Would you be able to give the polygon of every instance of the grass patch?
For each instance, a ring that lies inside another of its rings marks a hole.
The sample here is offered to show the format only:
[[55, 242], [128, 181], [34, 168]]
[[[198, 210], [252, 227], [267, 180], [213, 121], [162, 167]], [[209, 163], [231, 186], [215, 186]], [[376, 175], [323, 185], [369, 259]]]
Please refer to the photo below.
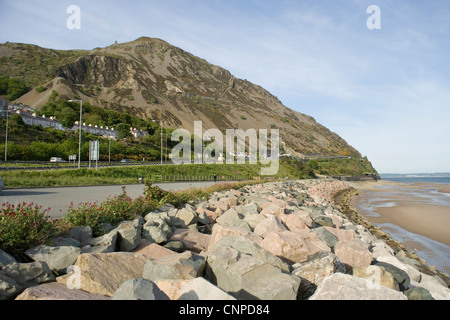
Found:
[[[261, 165], [237, 164], [190, 164], [188, 165], [168, 165], [162, 166], [158, 165], [144, 166], [117, 167], [99, 168], [98, 170], [85, 168], [79, 169], [67, 169], [40, 171], [18, 171], [2, 172], [1, 176], [6, 188], [33, 187], [66, 186], [95, 185], [138, 184], [138, 177], [144, 177], [144, 181], [161, 182], [161, 181], [194, 180], [211, 180], [215, 173], [219, 180], [248, 180], [259, 176]], [[299, 177], [292, 168], [285, 166], [280, 166], [280, 170], [275, 177]]]

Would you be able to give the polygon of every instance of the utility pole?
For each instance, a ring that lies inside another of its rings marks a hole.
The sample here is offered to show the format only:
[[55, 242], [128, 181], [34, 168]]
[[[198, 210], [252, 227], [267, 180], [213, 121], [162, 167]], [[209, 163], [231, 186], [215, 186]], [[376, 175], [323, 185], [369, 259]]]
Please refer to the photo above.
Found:
[[[161, 142], [160, 140], [161, 149], [160, 154], [161, 152], [161, 165], [163, 165], [163, 123], [162, 119], [160, 119], [161, 135]], [[154, 122], [156, 122], [156, 120], [151, 120]]]
[[83, 101], [80, 99], [76, 99], [78, 100], [69, 100], [69, 102], [73, 102], [78, 101], [80, 102], [80, 112], [79, 129], [79, 144], [78, 161], [78, 169], [80, 169], [81, 165], [81, 135], [82, 117], [82, 107]]
[[9, 114], [9, 110], [4, 111], [6, 112], [6, 127], [5, 144], [5, 163], [7, 160], [7, 151], [8, 135], [8, 126]]

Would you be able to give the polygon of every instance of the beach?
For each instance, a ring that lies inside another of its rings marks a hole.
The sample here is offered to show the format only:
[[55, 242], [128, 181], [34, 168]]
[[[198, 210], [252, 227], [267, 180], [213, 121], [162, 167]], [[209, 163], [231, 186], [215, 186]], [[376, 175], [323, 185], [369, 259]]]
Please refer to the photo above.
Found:
[[435, 265], [440, 271], [450, 274], [450, 185], [438, 183], [403, 183], [385, 180], [376, 181], [351, 182], [350, 184], [358, 190], [360, 194], [352, 198], [351, 206], [369, 221], [391, 235], [392, 238], [405, 244], [409, 250], [417, 252], [418, 256], [426, 260], [429, 265]]

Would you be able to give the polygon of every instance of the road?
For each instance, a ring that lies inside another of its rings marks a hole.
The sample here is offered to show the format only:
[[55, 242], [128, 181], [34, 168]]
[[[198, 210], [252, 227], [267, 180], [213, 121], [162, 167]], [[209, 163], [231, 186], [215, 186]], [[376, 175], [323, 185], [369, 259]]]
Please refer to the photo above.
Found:
[[[18, 204], [24, 202], [32, 202], [40, 205], [44, 208], [50, 208], [48, 215], [53, 218], [58, 219], [63, 218], [69, 207], [72, 201], [75, 207], [81, 202], [88, 202], [92, 203], [96, 201], [101, 202], [105, 201], [109, 197], [122, 194], [122, 187], [125, 186], [127, 194], [133, 198], [143, 195], [145, 188], [145, 184], [134, 184], [132, 185], [98, 186], [70, 187], [34, 188], [12, 189], [4, 189], [0, 194], [0, 199], [1, 203], [7, 202], [11, 204]], [[152, 185], [158, 186], [165, 190], [171, 190], [176, 191], [188, 189], [194, 187], [198, 188], [212, 185], [215, 182], [181, 182], [177, 183], [157, 183]]]

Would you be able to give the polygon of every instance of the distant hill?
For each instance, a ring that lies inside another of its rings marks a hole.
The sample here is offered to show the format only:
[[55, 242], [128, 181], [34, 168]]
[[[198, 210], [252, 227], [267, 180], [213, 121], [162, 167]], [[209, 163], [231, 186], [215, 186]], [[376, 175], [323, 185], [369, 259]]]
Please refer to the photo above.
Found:
[[184, 128], [192, 132], [194, 121], [203, 120], [203, 129], [217, 128], [224, 130], [229, 128], [280, 129], [281, 143], [281, 152], [299, 156], [311, 154], [362, 156], [359, 152], [338, 135], [315, 121], [312, 117], [292, 110], [282, 104], [280, 100], [261, 87], [246, 80], [236, 78], [228, 71], [191, 54], [160, 39], [143, 37], [134, 41], [91, 50], [60, 50], [46, 49], [30, 44], [10, 43], [0, 44], [0, 74], [13, 78], [18, 78], [32, 88], [29, 92], [19, 97], [16, 101], [38, 108], [44, 105], [56, 91], [59, 98], [66, 99], [80, 98], [92, 105], [112, 110], [129, 113], [144, 119], [163, 119], [165, 128]]

